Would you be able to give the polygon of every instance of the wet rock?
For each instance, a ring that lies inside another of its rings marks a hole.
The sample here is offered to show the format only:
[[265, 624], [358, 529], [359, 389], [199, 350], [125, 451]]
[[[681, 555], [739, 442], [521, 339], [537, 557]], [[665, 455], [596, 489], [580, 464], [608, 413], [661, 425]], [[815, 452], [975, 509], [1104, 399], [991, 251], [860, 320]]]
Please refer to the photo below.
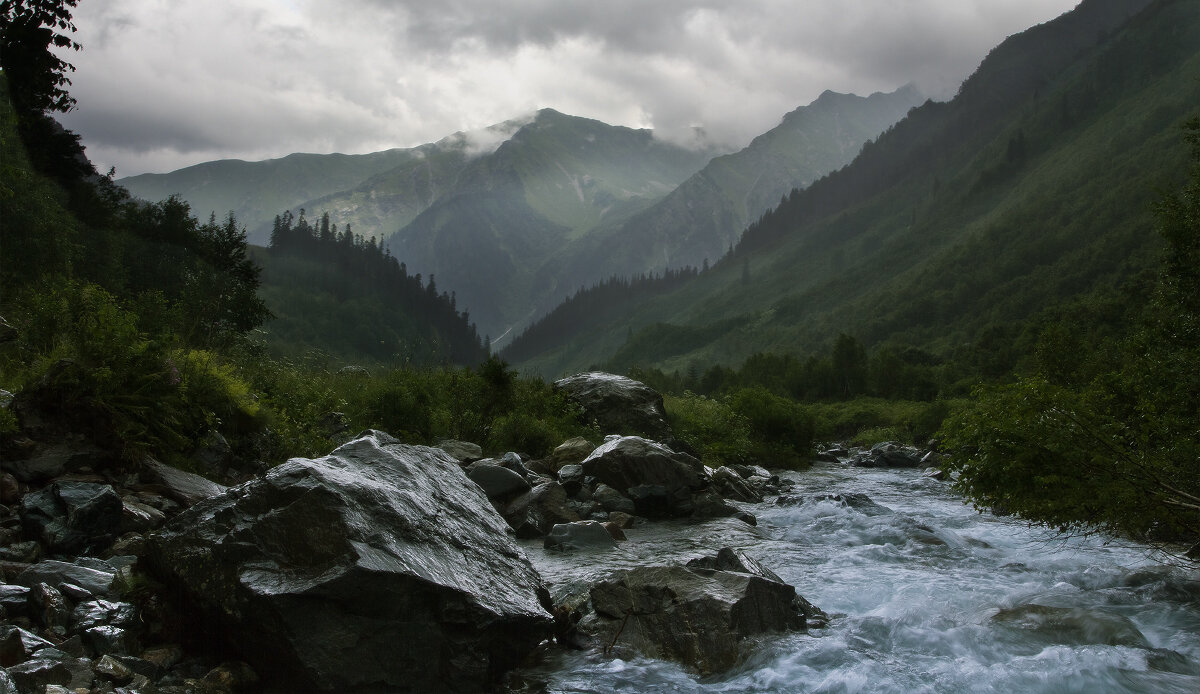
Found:
[[122, 501], [122, 516], [120, 527], [122, 534], [133, 532], [141, 533], [150, 531], [162, 525], [166, 520], [166, 515], [161, 511], [149, 505], [142, 503], [131, 497], [124, 497]]
[[536, 486], [530, 491], [517, 497], [504, 509], [504, 517], [518, 537], [527, 539], [544, 537], [555, 524], [566, 523], [580, 520], [579, 514], [570, 507], [568, 495], [562, 485], [556, 482], [546, 482]]
[[865, 515], [871, 516], [884, 515], [893, 513], [892, 509], [878, 504], [871, 500], [867, 495], [859, 493], [824, 493], [806, 497], [799, 495], [781, 495], [775, 500], [775, 505], [782, 506], [797, 506], [807, 503], [818, 503], [824, 501], [836, 503], [846, 507], [853, 508]]
[[135, 626], [137, 618], [137, 612], [135, 606], [129, 603], [104, 600], [95, 600], [78, 604], [71, 615], [71, 621], [76, 631], [84, 631], [93, 627], [106, 625], [124, 628], [129, 628]]
[[784, 582], [777, 574], [763, 566], [760, 562], [746, 554], [741, 550], [727, 547], [719, 550], [716, 555], [689, 560], [686, 565], [690, 567], [742, 573], [757, 576], [780, 583]]
[[97, 596], [104, 596], [110, 594], [115, 578], [115, 571], [100, 569], [53, 560], [41, 561], [29, 567], [16, 576], [14, 583], [29, 587], [43, 582], [57, 588], [64, 583], [74, 584]]
[[29, 595], [31, 611], [41, 624], [61, 635], [65, 633], [71, 621], [71, 611], [63, 595], [55, 588], [45, 583], [38, 583], [30, 589]]
[[[635, 514], [647, 516], [688, 516], [694, 510], [688, 500], [692, 493], [706, 487], [708, 483], [702, 462], [689, 455], [678, 453], [663, 445], [640, 437], [627, 436], [612, 439], [595, 449], [582, 464], [584, 473], [628, 496], [635, 504]], [[609, 510], [629, 511], [623, 507]], [[603, 506], [604, 501], [597, 499]]]
[[580, 436], [569, 440], [556, 447], [547, 461], [547, 466], [551, 471], [556, 472], [566, 465], [578, 465], [595, 449], [595, 445]]
[[141, 655], [141, 659], [163, 670], [170, 669], [182, 661], [184, 654], [182, 648], [176, 644], [166, 644], [147, 648]]
[[922, 473], [922, 477], [923, 477], [939, 481], [944, 481], [946, 478], [946, 474], [943, 469], [934, 467], [926, 468]]
[[868, 452], [855, 454], [850, 461], [853, 466], [862, 467], [908, 468], [921, 466], [922, 453], [914, 448], [902, 446], [893, 442], [883, 442], [874, 445]]
[[644, 384], [626, 377], [600, 372], [589, 372], [568, 377], [555, 382], [554, 387], [564, 392], [569, 400], [582, 407], [584, 422], [595, 422], [604, 434], [615, 434], [641, 436], [660, 441], [671, 436], [671, 429], [666, 419], [662, 396]]
[[568, 464], [559, 468], [557, 473], [560, 484], [562, 484], [568, 495], [573, 497], [577, 495], [583, 487], [584, 475], [582, 466], [577, 464]]
[[721, 496], [751, 503], [761, 503], [762, 495], [750, 487], [736, 469], [726, 466], [722, 466], [714, 471], [711, 477], [712, 484]]
[[56, 685], [69, 687], [75, 678], [72, 670], [66, 663], [56, 660], [37, 658], [7, 668], [8, 674], [16, 685], [18, 692], [44, 692], [49, 686]]
[[194, 620], [210, 636], [222, 635], [266, 680], [291, 689], [333, 691], [359, 689], [478, 690], [494, 682], [552, 632], [551, 619], [539, 601], [545, 590], [536, 572], [506, 534], [507, 526], [453, 458], [437, 449], [404, 445], [382, 432], [368, 432], [319, 460], [292, 459], [261, 477], [198, 504], [173, 519], [153, 537], [148, 563], [164, 582], [182, 592]]
[[144, 474], [148, 482], [159, 485], [168, 496], [184, 506], [190, 506], [200, 501], [218, 495], [228, 488], [201, 476], [174, 468], [147, 457], [142, 464]]
[[30, 591], [30, 587], [4, 584], [0, 586], [0, 606], [8, 616], [15, 616], [28, 613], [27, 612]]
[[1000, 610], [992, 617], [993, 621], [1006, 624], [1043, 639], [1048, 643], [1074, 645], [1102, 645], [1149, 649], [1151, 645], [1139, 629], [1128, 618], [1096, 609], [1056, 607], [1034, 604], [1027, 604]]
[[602, 508], [611, 513], [621, 513], [632, 515], [636, 513], [636, 509], [633, 501], [608, 485], [602, 483], [597, 485], [592, 495], [593, 501], [599, 504]]
[[77, 440], [69, 440], [38, 446], [32, 451], [30, 456], [24, 459], [5, 459], [4, 464], [7, 471], [22, 482], [38, 482], [58, 477], [69, 471], [85, 467], [99, 468], [111, 462], [113, 457], [111, 453], [89, 442]]
[[482, 448], [477, 444], [457, 440], [447, 439], [438, 443], [436, 447], [444, 451], [453, 458], [461, 463], [467, 463], [482, 459], [484, 457]]
[[119, 534], [122, 517], [122, 501], [111, 485], [72, 481], [58, 481], [37, 492], [26, 494], [21, 503], [20, 514], [27, 534], [37, 538], [54, 552], [73, 554], [99, 551], [111, 545]]
[[93, 668], [96, 675], [108, 681], [119, 685], [129, 682], [133, 677], [135, 673], [127, 666], [117, 659], [110, 655], [103, 655], [94, 663]]
[[92, 653], [101, 654], [131, 655], [140, 652], [139, 642], [134, 630], [108, 625], [101, 625], [82, 630], [81, 636], [85, 644], [90, 647]]
[[203, 471], [209, 474], [218, 475], [222, 473], [228, 468], [233, 456], [232, 450], [228, 442], [221, 433], [215, 430], [210, 430], [190, 456], [192, 461]]
[[238, 691], [258, 684], [259, 678], [251, 666], [244, 662], [237, 661], [223, 663], [209, 671], [202, 679], [202, 683], [213, 685], [229, 691]]
[[8, 667], [32, 659], [39, 651], [53, 647], [52, 643], [28, 631], [9, 624], [0, 624], [0, 667]]
[[614, 538], [604, 525], [596, 521], [587, 520], [561, 524], [556, 524], [547, 535], [543, 543], [544, 549], [562, 551], [588, 549], [596, 549], [613, 547], [616, 543]]
[[602, 522], [603, 526], [613, 539], [619, 542], [624, 541], [628, 539], [623, 531], [622, 526], [615, 522], [611, 521], [606, 521]]
[[636, 517], [629, 513], [617, 512], [610, 512], [607, 520], [619, 528], [624, 529], [632, 528], [636, 521]]
[[486, 461], [478, 461], [467, 466], [467, 475], [469, 479], [480, 487], [489, 499], [498, 500], [506, 500], [517, 494], [530, 490], [531, 486], [523, 476], [505, 467]]
[[0, 669], [0, 694], [20, 694], [16, 683], [5, 669]]
[[793, 586], [751, 574], [676, 566], [655, 566], [617, 572], [592, 587], [590, 595], [594, 612], [580, 621], [579, 630], [602, 648], [612, 643], [619, 653], [671, 660], [683, 663], [706, 675], [728, 670], [746, 655], [746, 637], [758, 634], [805, 629], [805, 616], [795, 605], [796, 592]]
[[42, 555], [42, 550], [41, 545], [36, 541], [30, 540], [23, 542], [17, 542], [5, 547], [0, 547], [0, 560], [28, 564], [38, 561]]
[[21, 494], [20, 484], [16, 477], [8, 472], [4, 472], [0, 477], [0, 503], [8, 505], [13, 504], [20, 500]]

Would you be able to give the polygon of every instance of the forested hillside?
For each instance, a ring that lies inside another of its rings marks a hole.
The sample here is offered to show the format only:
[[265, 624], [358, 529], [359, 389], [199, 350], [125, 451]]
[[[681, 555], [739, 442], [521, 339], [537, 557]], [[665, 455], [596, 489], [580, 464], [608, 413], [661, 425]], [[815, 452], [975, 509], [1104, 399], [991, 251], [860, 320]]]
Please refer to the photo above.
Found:
[[303, 214], [296, 220], [289, 211], [275, 219], [268, 250], [255, 256], [264, 266], [261, 295], [274, 317], [264, 326], [269, 347], [276, 353], [299, 358], [311, 349], [361, 364], [402, 365], [479, 364], [489, 356], [467, 313], [457, 311], [454, 293], [438, 292], [434, 276], [409, 275], [405, 265], [381, 247], [374, 237], [367, 240], [353, 233], [350, 226], [340, 231], [325, 213], [316, 224], [310, 224]]
[[[655, 366], [670, 371], [720, 364], [736, 366], [756, 352], [803, 355], [826, 353], [839, 333], [852, 335], [868, 350], [917, 348], [946, 366], [943, 386], [962, 390], [977, 377], [1007, 374], [1030, 356], [1045, 325], [1063, 319], [1085, 343], [1119, 328], [1126, 314], [1137, 313], [1137, 284], [1153, 266], [1158, 245], [1147, 209], [1159, 190], [1176, 185], [1185, 170], [1177, 126], [1200, 104], [1200, 16], [1195, 2], [1088, 1], [1067, 15], [1014, 36], [993, 50], [950, 103], [926, 103], [866, 148], [853, 164], [794, 194], [748, 229], [732, 255], [680, 289], [630, 307], [621, 317], [593, 323], [570, 342], [523, 363], [550, 375], [598, 364]], [[716, 323], [732, 326], [723, 331], [705, 329]]]
[[794, 188], [805, 188], [817, 179], [848, 164], [864, 146], [925, 99], [910, 85], [889, 93], [876, 93], [866, 97], [827, 91], [816, 100], [785, 115], [779, 125], [756, 138], [742, 150], [715, 158], [702, 169], [657, 203], [622, 224], [592, 238], [563, 261], [577, 277], [589, 279], [604, 271], [627, 274], [702, 265], [720, 259], [739, 239], [745, 227], [774, 206]]

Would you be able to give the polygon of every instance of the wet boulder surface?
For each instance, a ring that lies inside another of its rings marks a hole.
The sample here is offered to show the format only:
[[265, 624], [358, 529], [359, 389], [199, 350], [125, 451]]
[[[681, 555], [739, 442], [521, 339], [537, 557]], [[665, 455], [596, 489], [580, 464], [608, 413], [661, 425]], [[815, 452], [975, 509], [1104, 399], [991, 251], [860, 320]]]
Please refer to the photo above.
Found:
[[588, 372], [573, 375], [556, 381], [553, 386], [566, 394], [567, 398], [583, 410], [583, 419], [588, 422], [595, 422], [605, 434], [636, 435], [659, 441], [671, 438], [671, 429], [666, 418], [663, 397], [655, 390], [638, 381], [622, 376], [601, 372]]
[[739, 552], [723, 548], [718, 556], [695, 561], [689, 565], [647, 566], [618, 571], [590, 587], [590, 613], [582, 617], [577, 628], [577, 645], [605, 650], [626, 657], [632, 655], [677, 661], [707, 676], [730, 669], [752, 652], [754, 636], [800, 630], [824, 624], [826, 615], [798, 595], [794, 586], [785, 583], [752, 559]]
[[304, 691], [476, 691], [489, 687], [551, 633], [551, 617], [542, 606], [546, 595], [539, 576], [506, 533], [507, 527], [478, 486], [468, 479], [456, 461], [441, 450], [401, 444], [386, 434], [371, 431], [317, 460], [292, 459], [263, 476], [201, 502], [175, 518], [151, 539], [147, 560], [153, 572], [176, 592], [202, 631], [221, 636], [267, 680]]

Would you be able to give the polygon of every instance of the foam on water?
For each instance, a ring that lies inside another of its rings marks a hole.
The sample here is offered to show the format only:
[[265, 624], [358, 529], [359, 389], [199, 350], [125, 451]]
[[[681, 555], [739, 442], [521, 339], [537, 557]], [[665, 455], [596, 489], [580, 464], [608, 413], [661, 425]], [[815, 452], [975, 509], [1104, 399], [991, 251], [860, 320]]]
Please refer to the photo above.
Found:
[[[741, 548], [796, 586], [799, 593], [834, 616], [827, 629], [766, 639], [753, 657], [730, 673], [704, 680], [679, 665], [643, 659], [627, 662], [592, 653], [561, 653], [526, 674], [554, 692], [1006, 692], [1200, 692], [1200, 575], [1157, 565], [1144, 547], [1094, 538], [1063, 538], [1014, 520], [977, 513], [939, 483], [909, 470], [862, 469], [830, 464], [795, 476], [805, 503], [793, 506], [748, 506], [760, 519], [757, 529], [729, 519], [700, 525], [660, 524], [627, 531], [630, 540], [611, 552], [586, 556], [548, 554], [531, 542], [525, 550], [557, 592], [582, 586], [613, 568], [687, 560], [729, 546]], [[814, 495], [864, 493], [884, 509], [835, 500]]]

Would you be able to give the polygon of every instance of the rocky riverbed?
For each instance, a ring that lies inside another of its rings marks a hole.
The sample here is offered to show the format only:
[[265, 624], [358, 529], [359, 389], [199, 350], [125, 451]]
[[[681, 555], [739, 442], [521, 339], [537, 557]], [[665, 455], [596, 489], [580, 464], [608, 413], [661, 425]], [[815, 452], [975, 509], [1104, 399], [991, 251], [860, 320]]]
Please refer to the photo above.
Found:
[[[649, 669], [642, 686], [670, 691], [744, 680], [783, 644], [812, 644], [841, 629], [848, 617], [822, 577], [799, 569], [785, 520], [814, 515], [813, 538], [824, 532], [822, 509], [872, 520], [893, 541], [970, 551], [973, 540], [901, 513], [854, 489], [814, 489], [812, 473], [776, 474], [756, 466], [706, 467], [669, 434], [658, 395], [639, 383], [606, 374], [583, 374], [559, 385], [612, 434], [600, 442], [569, 440], [541, 461], [511, 453], [488, 459], [474, 443], [447, 441], [434, 448], [404, 445], [382, 432], [363, 432], [321, 459], [295, 459], [229, 487], [149, 460], [121, 466], [88, 442], [34, 441], [5, 459], [0, 481], [0, 692], [455, 691], [610, 691], [627, 681], [598, 674], [626, 666]], [[818, 464], [875, 476], [936, 462], [925, 452], [883, 443], [864, 450], [829, 449]], [[1083, 617], [1014, 604], [994, 618], [1000, 623], [1079, 621]], [[927, 486], [942, 484], [916, 470], [904, 471]], [[1149, 648], [1149, 636], [1130, 645]]]

